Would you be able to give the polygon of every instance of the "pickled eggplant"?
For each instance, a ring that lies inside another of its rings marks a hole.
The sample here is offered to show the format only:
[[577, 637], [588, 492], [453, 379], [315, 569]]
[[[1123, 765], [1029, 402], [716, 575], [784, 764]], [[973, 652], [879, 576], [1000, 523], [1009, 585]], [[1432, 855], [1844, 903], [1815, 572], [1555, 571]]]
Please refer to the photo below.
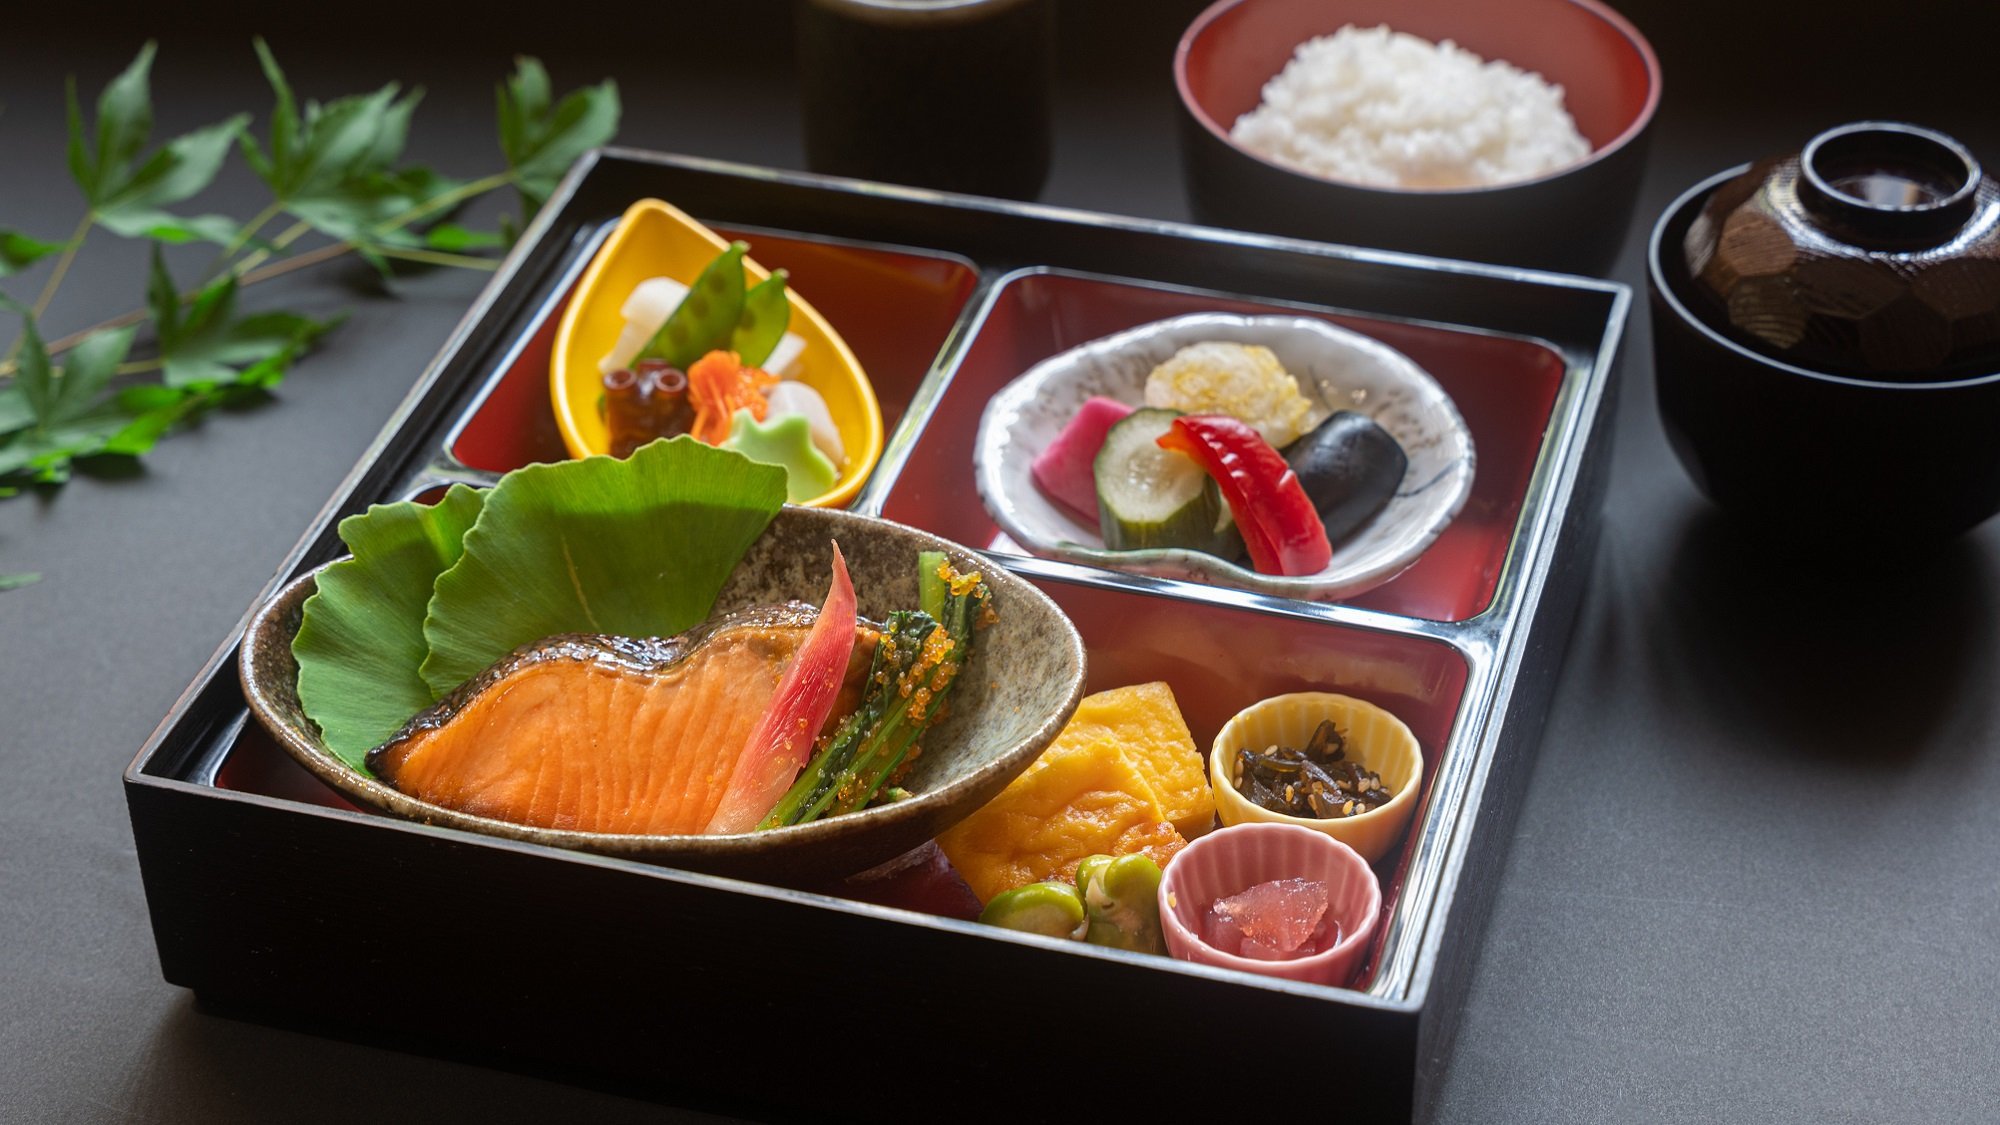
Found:
[[1407, 456], [1395, 438], [1365, 414], [1339, 410], [1284, 450], [1285, 457], [1321, 518], [1329, 541], [1337, 544], [1351, 536], [1384, 508], [1399, 489], [1407, 468]]

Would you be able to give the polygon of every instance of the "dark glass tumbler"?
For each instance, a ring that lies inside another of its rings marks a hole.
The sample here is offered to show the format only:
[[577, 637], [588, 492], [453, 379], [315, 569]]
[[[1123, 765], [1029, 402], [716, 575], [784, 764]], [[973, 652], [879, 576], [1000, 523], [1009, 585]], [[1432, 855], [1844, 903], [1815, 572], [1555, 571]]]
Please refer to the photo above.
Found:
[[796, 20], [807, 161], [813, 171], [968, 193], [1032, 199], [1041, 192], [1050, 164], [1053, 9], [1049, 0], [799, 0]]

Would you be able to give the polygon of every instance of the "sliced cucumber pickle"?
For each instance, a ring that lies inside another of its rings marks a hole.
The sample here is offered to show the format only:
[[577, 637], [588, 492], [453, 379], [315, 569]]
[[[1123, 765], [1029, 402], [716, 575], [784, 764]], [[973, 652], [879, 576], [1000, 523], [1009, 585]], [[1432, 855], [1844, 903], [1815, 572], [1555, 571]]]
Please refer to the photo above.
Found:
[[1180, 412], [1147, 407], [1133, 412], [1110, 429], [1093, 465], [1102, 534], [1108, 549], [1182, 548], [1229, 556], [1230, 545], [1236, 538], [1235, 528], [1216, 484], [1195, 461], [1179, 453], [1159, 448], [1156, 440], [1167, 431]]

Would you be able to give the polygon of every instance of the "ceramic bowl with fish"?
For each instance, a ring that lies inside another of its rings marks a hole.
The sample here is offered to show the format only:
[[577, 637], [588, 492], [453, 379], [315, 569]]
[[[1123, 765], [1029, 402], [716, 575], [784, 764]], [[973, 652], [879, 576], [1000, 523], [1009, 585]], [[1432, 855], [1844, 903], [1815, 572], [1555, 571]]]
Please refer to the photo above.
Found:
[[[788, 827], [720, 835], [593, 832], [517, 823], [424, 801], [352, 768], [332, 754], [299, 703], [293, 642], [318, 572], [303, 575], [282, 588], [253, 618], [240, 649], [240, 670], [252, 712], [280, 744], [308, 770], [360, 806], [423, 823], [714, 873], [794, 884], [861, 871], [917, 847], [983, 804], [1033, 761], [1061, 730], [1083, 693], [1084, 654], [1079, 634], [1060, 609], [1034, 586], [942, 539], [898, 524], [833, 510], [786, 507], [757, 539], [724, 585], [707, 624], [689, 632], [687, 643], [759, 615], [783, 614], [783, 602], [818, 602], [826, 595], [828, 540], [838, 542], [852, 579], [861, 619], [878, 621], [919, 603], [915, 559], [919, 551], [943, 551], [957, 569], [980, 571], [991, 593], [994, 621], [980, 632], [944, 716], [922, 734], [922, 752], [901, 782], [909, 797], [850, 813]], [[590, 660], [611, 656], [634, 662], [671, 658], [673, 643], [638, 639], [614, 643], [599, 640], [572, 654]], [[533, 660], [563, 656], [547, 649], [580, 643], [568, 638], [537, 644]]]

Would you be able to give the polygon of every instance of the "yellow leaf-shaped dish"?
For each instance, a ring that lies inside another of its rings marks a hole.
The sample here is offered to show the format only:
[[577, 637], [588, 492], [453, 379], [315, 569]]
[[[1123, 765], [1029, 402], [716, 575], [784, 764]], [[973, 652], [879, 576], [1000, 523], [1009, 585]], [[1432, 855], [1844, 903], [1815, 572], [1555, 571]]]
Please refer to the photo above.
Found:
[[[663, 276], [688, 284], [728, 245], [721, 237], [681, 211], [659, 200], [648, 199], [632, 204], [588, 267], [560, 322], [550, 369], [551, 397], [556, 423], [571, 456], [581, 457], [609, 452], [609, 432], [598, 407], [603, 391], [599, 362], [612, 348], [624, 325], [621, 307], [636, 285], [647, 278]], [[798, 378], [824, 397], [848, 457], [830, 491], [808, 501], [806, 506], [837, 507], [850, 503], [879, 458], [883, 442], [882, 414], [873, 389], [854, 354], [804, 297], [791, 292], [789, 331], [805, 340]], [[748, 285], [765, 279], [769, 272], [746, 256], [743, 262]]]

